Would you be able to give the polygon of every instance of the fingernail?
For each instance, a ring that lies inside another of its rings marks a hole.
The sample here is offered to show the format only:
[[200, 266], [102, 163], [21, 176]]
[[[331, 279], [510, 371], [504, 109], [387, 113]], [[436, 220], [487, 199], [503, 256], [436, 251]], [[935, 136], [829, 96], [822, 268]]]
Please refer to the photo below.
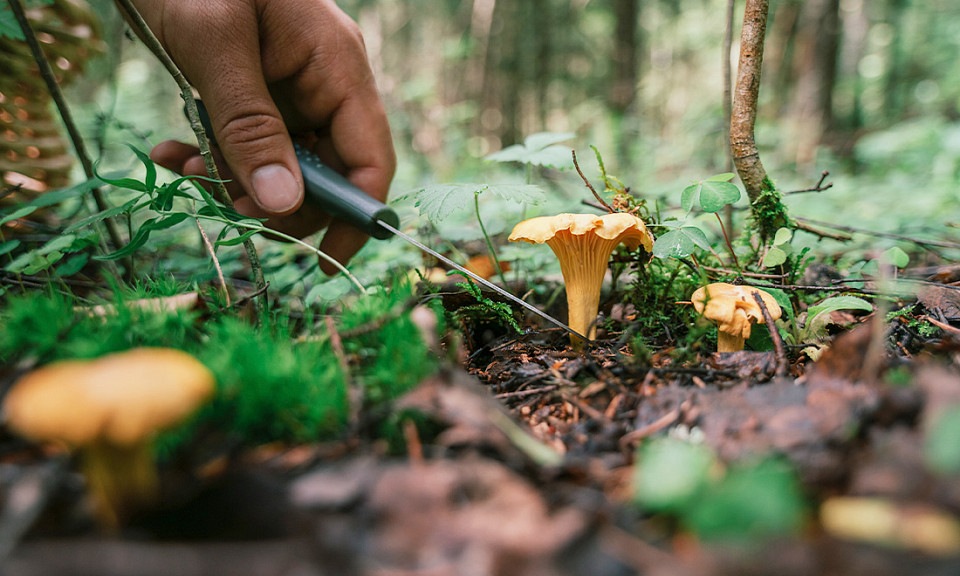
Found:
[[252, 176], [253, 195], [258, 204], [266, 211], [279, 213], [288, 211], [295, 207], [300, 200], [301, 192], [299, 185], [291, 172], [284, 165], [267, 165], [255, 170]]

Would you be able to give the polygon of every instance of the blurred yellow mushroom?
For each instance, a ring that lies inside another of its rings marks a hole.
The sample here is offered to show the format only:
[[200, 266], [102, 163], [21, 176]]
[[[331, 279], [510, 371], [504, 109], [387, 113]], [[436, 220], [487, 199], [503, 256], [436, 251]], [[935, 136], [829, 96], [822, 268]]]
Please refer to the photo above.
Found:
[[[509, 241], [524, 241], [530, 243], [545, 243], [553, 250], [559, 261], [565, 284], [569, 314], [568, 324], [574, 330], [590, 339], [595, 337], [596, 330], [594, 324], [598, 311], [601, 288], [610, 256], [615, 248], [622, 243], [633, 250], [642, 244], [647, 251], [652, 250], [653, 237], [641, 220], [632, 214], [620, 212], [600, 216], [589, 214], [566, 214], [528, 219], [516, 225], [509, 237]], [[571, 344], [578, 349], [584, 342], [571, 334]]]
[[100, 519], [108, 527], [115, 528], [126, 514], [151, 502], [157, 495], [157, 475], [150, 441], [158, 431], [175, 425], [189, 415], [214, 392], [214, 377], [208, 369], [192, 356], [179, 350], [160, 348], [139, 348], [90, 360], [71, 360], [56, 362], [29, 373], [18, 380], [8, 393], [3, 406], [5, 420], [10, 429], [25, 437], [36, 441], [55, 442], [80, 451], [83, 470]]
[[691, 299], [698, 313], [718, 324], [718, 339], [717, 346], [718, 352], [731, 352], [743, 350], [744, 342], [750, 335], [753, 322], [764, 323], [762, 312], [752, 294], [759, 293], [773, 320], [781, 317], [781, 308], [771, 294], [759, 289], [748, 286], [739, 286], [726, 283], [712, 283], [700, 288], [693, 293]]

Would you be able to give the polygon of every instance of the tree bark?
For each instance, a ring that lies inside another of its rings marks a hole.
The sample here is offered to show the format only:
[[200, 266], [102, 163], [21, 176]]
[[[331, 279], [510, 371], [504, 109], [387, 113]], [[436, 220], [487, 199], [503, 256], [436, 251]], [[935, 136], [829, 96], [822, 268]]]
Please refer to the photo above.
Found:
[[786, 208], [782, 203], [780, 195], [764, 169], [755, 140], [755, 126], [763, 56], [763, 48], [769, 4], [769, 0], [747, 0], [742, 30], [737, 80], [735, 88], [730, 131], [730, 142], [734, 164], [749, 197], [753, 219], [762, 240], [772, 238], [777, 229], [789, 224]]
[[839, 16], [840, 0], [808, 0], [801, 12], [798, 32], [793, 76], [798, 79], [792, 100], [792, 140], [798, 165], [809, 168], [816, 159], [816, 151], [825, 133], [830, 130], [832, 122], [833, 92], [836, 80], [839, 40]]

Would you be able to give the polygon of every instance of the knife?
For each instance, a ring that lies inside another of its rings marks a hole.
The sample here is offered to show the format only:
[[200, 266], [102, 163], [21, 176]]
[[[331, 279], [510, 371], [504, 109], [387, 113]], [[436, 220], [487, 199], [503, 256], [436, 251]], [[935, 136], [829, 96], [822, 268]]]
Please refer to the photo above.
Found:
[[[318, 156], [300, 144], [295, 143], [294, 148], [303, 177], [305, 192], [305, 201], [334, 217], [347, 223], [374, 238], [381, 240], [396, 236], [480, 284], [588, 343], [589, 339], [555, 318], [493, 283], [460, 265], [399, 230], [399, 217], [395, 210], [370, 196], [350, 182], [343, 176], [321, 162]], [[201, 100], [196, 100], [200, 118], [212, 146], [216, 144], [208, 113]]]

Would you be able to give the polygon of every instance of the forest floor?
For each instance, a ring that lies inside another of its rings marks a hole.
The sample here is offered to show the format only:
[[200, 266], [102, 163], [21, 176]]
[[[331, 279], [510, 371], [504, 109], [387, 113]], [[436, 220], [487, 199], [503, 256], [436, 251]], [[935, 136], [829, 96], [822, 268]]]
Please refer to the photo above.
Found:
[[[426, 441], [412, 419], [403, 426], [407, 457], [394, 456], [361, 429], [338, 442], [296, 446], [265, 446], [208, 461], [195, 482], [168, 470], [161, 506], [132, 520], [119, 534], [106, 535], [93, 526], [80, 481], [63, 455], [41, 451], [11, 436], [0, 437], [0, 542], [4, 576], [48, 575], [433, 575], [706, 575], [721, 574], [952, 575], [960, 573], [957, 515], [960, 511], [960, 472], [934, 473], [924, 458], [942, 415], [960, 404], [960, 290], [947, 284], [912, 313], [939, 320], [940, 335], [924, 339], [903, 320], [877, 325], [876, 314], [846, 318], [848, 325], [816, 364], [783, 352], [701, 353], [697, 362], [676, 363], [668, 349], [659, 350], [641, 367], [613, 333], [604, 333], [582, 353], [571, 352], [565, 333], [551, 330], [501, 338], [471, 350], [462, 365], [449, 365], [401, 398], [393, 409], [414, 411], [437, 427]], [[787, 496], [765, 483], [729, 485], [711, 510], [726, 524], [745, 524], [740, 539], [695, 537], [696, 512], [677, 508], [651, 514], [637, 506], [638, 493], [681, 484], [694, 468], [679, 452], [660, 469], [636, 468], [637, 449], [646, 440], [668, 434], [708, 445], [718, 459], [709, 466], [713, 478], [763, 456], [776, 455], [795, 472], [803, 503], [799, 531], [765, 538]]]

